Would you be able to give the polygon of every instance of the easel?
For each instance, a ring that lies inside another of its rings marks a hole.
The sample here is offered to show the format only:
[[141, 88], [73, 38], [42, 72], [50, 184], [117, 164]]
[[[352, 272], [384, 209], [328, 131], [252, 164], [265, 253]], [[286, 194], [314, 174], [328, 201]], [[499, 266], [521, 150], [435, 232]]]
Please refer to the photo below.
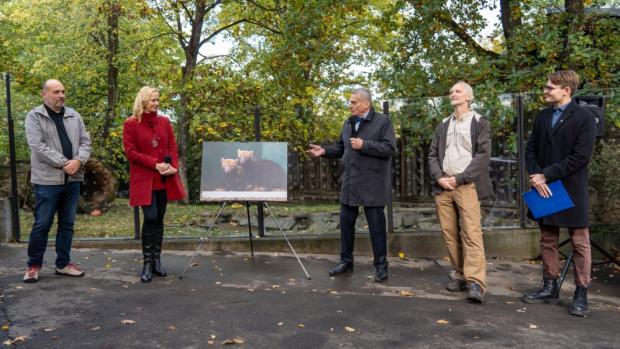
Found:
[[[311, 277], [301, 261], [281, 226], [273, 214], [267, 202], [256, 202], [261, 207], [265, 207], [275, 223], [286, 242], [289, 248], [294, 255], [306, 276], [309, 281]], [[179, 276], [180, 281], [190, 266], [191, 266], [194, 259], [199, 253], [202, 243], [206, 240], [208, 240], [207, 236], [217, 221], [223, 210], [226, 206], [228, 202], [224, 201], [221, 206], [212, 223], [210, 224], [208, 229], [200, 240], [196, 249], [183, 271]], [[251, 251], [252, 258], [254, 256], [252, 235], [251, 231], [250, 210], [250, 202], [246, 201], [247, 214], [248, 218], [248, 227]]]

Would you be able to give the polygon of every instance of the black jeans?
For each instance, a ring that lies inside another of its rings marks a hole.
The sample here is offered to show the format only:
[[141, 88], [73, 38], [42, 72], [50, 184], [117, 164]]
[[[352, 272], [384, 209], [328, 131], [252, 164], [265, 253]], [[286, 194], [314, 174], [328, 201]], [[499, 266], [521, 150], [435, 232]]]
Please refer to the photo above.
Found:
[[[388, 265], [387, 256], [386, 221], [384, 213], [384, 207], [364, 207], [364, 211], [367, 219], [374, 256], [374, 265], [377, 270], [385, 269]], [[358, 214], [358, 207], [341, 204], [340, 211], [341, 247], [341, 262], [346, 263], [353, 263], [353, 255], [355, 235], [355, 224]]]
[[144, 262], [153, 262], [153, 259], [159, 259], [160, 257], [163, 239], [164, 223], [164, 219], [167, 203], [167, 194], [166, 190], [157, 190], [152, 192], [151, 206], [142, 206], [143, 215], [142, 238], [142, 245], [144, 257]]

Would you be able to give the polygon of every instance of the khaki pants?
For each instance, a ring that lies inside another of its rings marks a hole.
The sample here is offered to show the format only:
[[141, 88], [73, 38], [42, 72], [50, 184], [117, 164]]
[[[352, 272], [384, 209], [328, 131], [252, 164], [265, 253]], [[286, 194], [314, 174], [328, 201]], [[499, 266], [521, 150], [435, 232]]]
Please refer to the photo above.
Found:
[[455, 274], [455, 278], [477, 283], [484, 291], [486, 287], [486, 264], [482, 234], [480, 205], [474, 183], [462, 185], [451, 191], [444, 191], [440, 194], [435, 196], [436, 209], [444, 240], [449, 253], [451, 264]]

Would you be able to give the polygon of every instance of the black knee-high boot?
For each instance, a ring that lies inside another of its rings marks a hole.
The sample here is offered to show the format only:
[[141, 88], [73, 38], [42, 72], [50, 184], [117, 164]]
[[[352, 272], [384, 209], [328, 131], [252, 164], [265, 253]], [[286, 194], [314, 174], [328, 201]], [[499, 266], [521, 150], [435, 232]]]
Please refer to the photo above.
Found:
[[166, 270], [162, 266], [160, 257], [162, 248], [163, 238], [163, 226], [156, 232], [156, 235], [153, 252], [153, 272], [156, 276], [165, 277], [167, 274]]
[[144, 262], [144, 266], [141, 275], [141, 282], [150, 282], [152, 278], [153, 269], [154, 261], [154, 254], [155, 236], [154, 232], [148, 232], [143, 230], [142, 235], [142, 246]]

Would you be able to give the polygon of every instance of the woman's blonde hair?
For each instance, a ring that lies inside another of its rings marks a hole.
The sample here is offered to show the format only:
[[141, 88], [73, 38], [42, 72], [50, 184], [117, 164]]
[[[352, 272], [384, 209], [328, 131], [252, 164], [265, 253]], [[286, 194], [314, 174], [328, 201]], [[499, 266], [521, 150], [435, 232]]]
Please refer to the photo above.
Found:
[[158, 89], [147, 86], [143, 86], [139, 91], [135, 99], [132, 111], [133, 111], [133, 116], [137, 118], [140, 122], [142, 119], [142, 117], [146, 103], [150, 100], [152, 94], [156, 92], [159, 93]]

